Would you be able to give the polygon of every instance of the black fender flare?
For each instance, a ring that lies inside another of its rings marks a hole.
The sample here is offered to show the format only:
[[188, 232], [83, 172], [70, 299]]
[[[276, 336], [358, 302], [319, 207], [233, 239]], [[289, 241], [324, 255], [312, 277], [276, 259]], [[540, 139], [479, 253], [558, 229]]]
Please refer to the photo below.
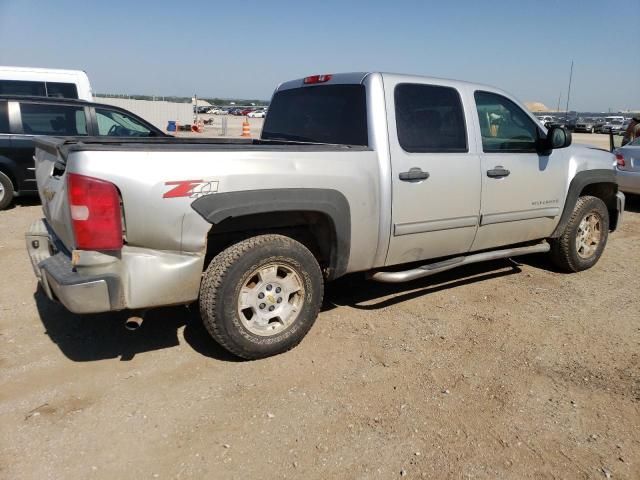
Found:
[[264, 213], [295, 211], [305, 211], [323, 213], [332, 221], [334, 230], [334, 244], [332, 250], [329, 278], [336, 278], [345, 274], [350, 256], [351, 234], [351, 223], [349, 202], [341, 192], [331, 189], [309, 188], [277, 188], [217, 193], [201, 197], [192, 202], [191, 207], [202, 217], [211, 224], [218, 224], [227, 219], [241, 216]]
[[572, 214], [575, 205], [580, 195], [584, 188], [591, 184], [608, 183], [615, 185], [617, 190], [617, 183], [614, 170], [604, 169], [594, 169], [578, 172], [572, 179], [569, 187], [560, 221], [551, 235], [550, 238], [558, 238], [564, 230]]

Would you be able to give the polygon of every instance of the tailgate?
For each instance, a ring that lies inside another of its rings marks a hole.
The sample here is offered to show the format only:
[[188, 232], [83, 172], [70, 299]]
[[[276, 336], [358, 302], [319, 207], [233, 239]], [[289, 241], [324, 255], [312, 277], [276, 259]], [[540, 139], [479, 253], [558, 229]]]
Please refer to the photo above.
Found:
[[64, 139], [44, 137], [35, 140], [35, 162], [37, 186], [46, 219], [56, 235], [69, 250], [73, 250], [74, 242], [65, 180], [66, 160], [61, 148], [64, 144]]

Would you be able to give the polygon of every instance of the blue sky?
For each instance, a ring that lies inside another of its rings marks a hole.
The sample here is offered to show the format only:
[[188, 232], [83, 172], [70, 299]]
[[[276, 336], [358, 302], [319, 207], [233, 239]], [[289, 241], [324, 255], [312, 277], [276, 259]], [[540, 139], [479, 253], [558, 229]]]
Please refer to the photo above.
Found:
[[0, 0], [0, 64], [85, 69], [96, 92], [168, 95], [269, 98], [274, 87], [281, 81], [317, 73], [378, 70], [429, 75], [488, 83], [505, 89], [524, 101], [540, 101], [554, 108], [561, 93], [565, 105], [571, 59], [575, 62], [570, 106], [577, 110], [640, 109], [640, 0], [618, 2], [582, 0], [476, 1], [276, 1], [150, 1]]

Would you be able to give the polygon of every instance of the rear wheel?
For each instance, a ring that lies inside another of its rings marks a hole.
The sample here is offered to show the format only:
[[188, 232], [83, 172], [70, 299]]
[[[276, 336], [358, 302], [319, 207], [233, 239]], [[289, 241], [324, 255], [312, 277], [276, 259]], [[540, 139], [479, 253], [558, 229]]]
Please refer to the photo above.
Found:
[[323, 276], [314, 255], [302, 244], [288, 237], [270, 234], [253, 237], [228, 247], [212, 260], [204, 275], [200, 292], [200, 311], [205, 326], [214, 339], [227, 350], [245, 359], [257, 359], [285, 352], [298, 344], [313, 325], [320, 309], [323, 295]]
[[14, 187], [12, 182], [10, 178], [4, 173], [0, 172], [0, 210], [4, 210], [12, 203], [14, 194]]
[[591, 196], [583, 196], [578, 199], [570, 219], [560, 237], [551, 240], [551, 258], [557, 267], [568, 272], [576, 272], [588, 269], [597, 263], [605, 247], [608, 238], [609, 224], [609, 217], [607, 207], [601, 199]]

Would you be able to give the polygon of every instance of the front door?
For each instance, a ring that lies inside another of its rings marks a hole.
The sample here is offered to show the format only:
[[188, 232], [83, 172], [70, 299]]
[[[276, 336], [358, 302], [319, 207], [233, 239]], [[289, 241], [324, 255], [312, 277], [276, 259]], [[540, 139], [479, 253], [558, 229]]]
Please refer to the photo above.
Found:
[[566, 153], [559, 149], [550, 154], [537, 152], [538, 137], [544, 134], [537, 122], [512, 100], [494, 92], [476, 91], [474, 95], [476, 103], [482, 147], [481, 159], [482, 173], [482, 201], [480, 226], [472, 247], [474, 251], [544, 238], [551, 234], [558, 220], [564, 201], [567, 172]]
[[[465, 101], [465, 92], [458, 89], [454, 83], [443, 82], [436, 85], [418, 80], [409, 83], [392, 75], [384, 75], [390, 148], [392, 162], [392, 231], [386, 264], [391, 265], [434, 258], [467, 252], [472, 244], [478, 223], [481, 185], [479, 157], [475, 151], [474, 137], [467, 132], [465, 119], [473, 115], [473, 101]], [[463, 107], [470, 104], [470, 112]]]

